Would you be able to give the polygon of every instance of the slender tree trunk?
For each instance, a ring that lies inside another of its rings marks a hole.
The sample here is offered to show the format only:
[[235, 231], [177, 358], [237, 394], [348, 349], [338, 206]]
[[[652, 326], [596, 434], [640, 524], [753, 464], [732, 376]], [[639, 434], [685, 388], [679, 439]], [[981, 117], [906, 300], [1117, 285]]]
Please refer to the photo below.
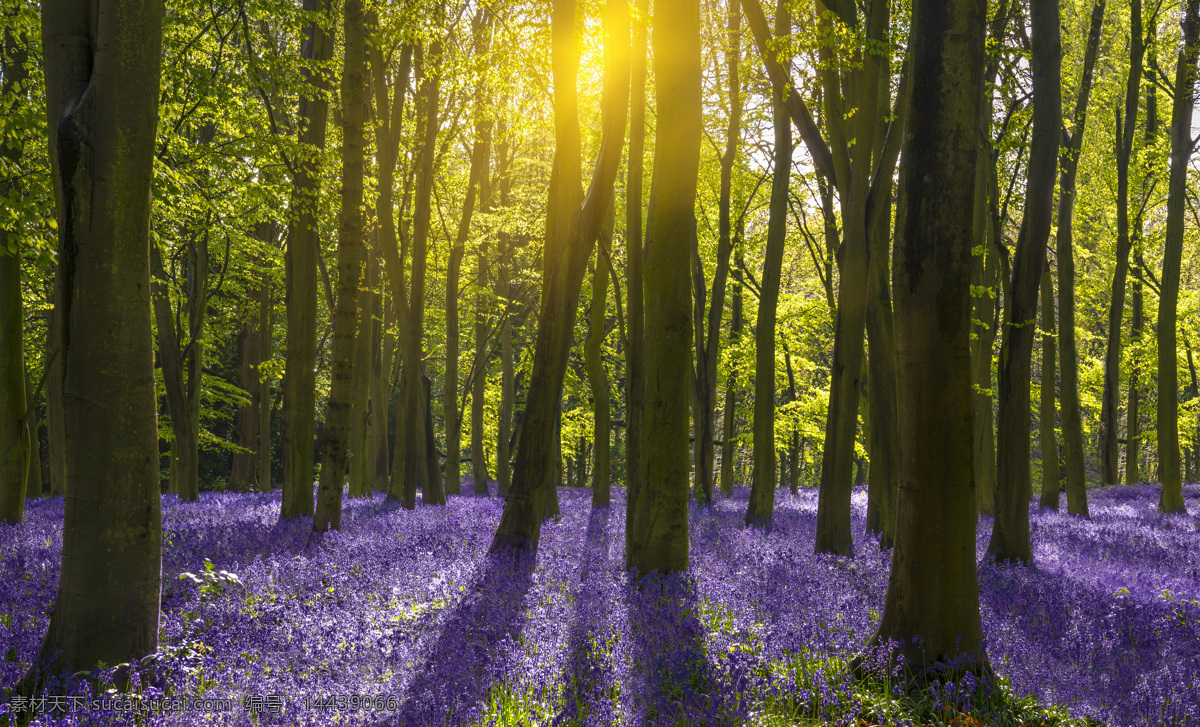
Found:
[[536, 551], [542, 520], [549, 510], [546, 491], [552, 484], [558, 455], [554, 434], [582, 279], [613, 187], [623, 138], [629, 91], [628, 7], [623, 0], [609, 0], [606, 19], [612, 52], [606, 49], [601, 148], [588, 193], [580, 207], [579, 136], [575, 81], [578, 63], [575, 46], [575, 5], [569, 0], [556, 0], [552, 17], [552, 62], [554, 67], [556, 147], [547, 218], [546, 247], [543, 268], [543, 290], [530, 384], [524, 409], [511, 489], [491, 549], [511, 547]]
[[[515, 262], [510, 233], [502, 230], [498, 238], [499, 249], [498, 272], [496, 286], [496, 297], [505, 302], [505, 310], [500, 324], [501, 388], [498, 421], [497, 462], [497, 495], [504, 498], [510, 487], [511, 450], [510, 446], [515, 382], [512, 331], [512, 315], [514, 308], [513, 293], [510, 281]], [[498, 155], [502, 168], [499, 184], [499, 201], [502, 208], [507, 209], [510, 203], [511, 175], [507, 160], [509, 152], [506, 127], [502, 119], [499, 138]]]
[[[445, 433], [446, 462], [444, 488], [446, 495], [461, 495], [461, 475], [460, 470], [461, 448], [461, 418], [458, 411], [459, 325], [458, 299], [459, 295], [459, 281], [466, 234], [462, 231], [464, 226], [460, 221], [460, 233], [450, 252], [447, 269], [447, 282], [445, 303], [446, 317], [446, 344], [444, 380], [443, 413]], [[474, 183], [475, 175], [472, 169], [471, 180], [464, 206], [464, 220], [467, 204], [474, 205], [475, 191]]]
[[[772, 523], [776, 478], [776, 454], [774, 438], [775, 418], [775, 325], [785, 243], [788, 190], [791, 178], [792, 146], [791, 129], [783, 103], [781, 88], [773, 88], [773, 103], [775, 138], [774, 162], [765, 254], [763, 263], [762, 286], [755, 331], [755, 392], [753, 442], [754, 463], [750, 496], [745, 518], [745, 524], [769, 529]], [[791, 30], [791, 19], [786, 3], [780, 2], [777, 7], [776, 36], [785, 36]]]
[[1038, 292], [1051, 222], [1054, 176], [1061, 130], [1061, 55], [1058, 0], [1032, 0], [1033, 130], [1027, 180], [1024, 218], [1014, 254], [1013, 277], [1007, 291], [1011, 302], [1006, 313], [1000, 354], [998, 450], [998, 475], [995, 500], [996, 516], [987, 554], [999, 561], [1012, 560], [1027, 564], [1032, 562], [1028, 506], [1031, 494], [1030, 447], [1030, 397], [1031, 361]]
[[[1076, 99], [1073, 130], [1065, 151], [1060, 158], [1060, 177], [1058, 219], [1056, 239], [1058, 276], [1058, 305], [1059, 349], [1061, 364], [1059, 397], [1061, 406], [1065, 483], [1069, 513], [1087, 517], [1088, 513], [1084, 467], [1083, 439], [1078, 387], [1078, 359], [1075, 332], [1075, 270], [1072, 239], [1076, 176], [1086, 121], [1086, 117], [1105, 6], [1104, 0], [1098, 0], [1093, 9], [1079, 93]], [[1134, 0], [1134, 5], [1139, 5], [1140, 0]]]
[[1040, 446], [1042, 451], [1042, 481], [1039, 507], [1058, 510], [1060, 486], [1058, 453], [1055, 435], [1055, 374], [1056, 363], [1053, 290], [1048, 260], [1042, 274], [1040, 298], [1041, 306], [1041, 342], [1042, 362], [1039, 419]]
[[238, 408], [236, 444], [246, 451], [233, 453], [229, 487], [235, 491], [244, 492], [256, 488], [257, 440], [259, 433], [259, 406], [260, 388], [258, 384], [258, 367], [261, 357], [259, 348], [261, 341], [259, 314], [261, 307], [258, 300], [264, 294], [260, 289], [249, 292], [240, 332], [241, 360], [239, 385], [250, 397], [246, 404]]
[[891, 641], [898, 643], [906, 675], [920, 677], [930, 664], [952, 662], [963, 670], [987, 671], [982, 642], [975, 555], [976, 509], [972, 470], [971, 377], [969, 358], [971, 250], [961, 242], [971, 238], [978, 119], [983, 73], [984, 25], [983, 4], [969, 0], [918, 0], [914, 7], [911, 37], [913, 85], [910, 123], [905, 138], [900, 182], [905, 191], [894, 265], [899, 392], [900, 482], [896, 539], [883, 615], [868, 648]]
[[[50, 293], [52, 308], [47, 315], [46, 358], [48, 370], [46, 376], [47, 473], [51, 497], [65, 496], [65, 418], [62, 385], [62, 296], [61, 269], [56, 265], [54, 280], [51, 286]], [[51, 144], [52, 176], [57, 177], [57, 153]], [[58, 182], [55, 182], [56, 199], [60, 199]]]
[[313, 520], [314, 533], [340, 528], [344, 482], [351, 448], [352, 417], [362, 414], [353, 411], [356, 378], [365, 381], [366, 352], [356, 344], [359, 336], [369, 335], [362, 324], [369, 321], [360, 312], [365, 302], [360, 290], [363, 277], [365, 220], [364, 209], [365, 143], [364, 113], [366, 88], [364, 8], [361, 0], [345, 0], [343, 13], [344, 63], [341, 81], [342, 118], [341, 207], [339, 222], [337, 299], [333, 325], [332, 378], [326, 413], [326, 424], [321, 444], [321, 457], [316, 508]]
[[380, 278], [381, 268], [377, 255], [374, 260], [375, 277], [379, 283], [373, 295], [372, 309], [374, 313], [372, 332], [373, 342], [371, 404], [371, 432], [373, 469], [372, 480], [372, 490], [377, 493], [387, 493], [390, 476], [388, 417], [391, 384], [390, 379], [395, 342], [391, 332], [392, 321], [390, 299], [386, 303]]
[[349, 495], [358, 498], [370, 495], [374, 474], [373, 443], [371, 428], [371, 411], [370, 407], [374, 358], [376, 346], [373, 316], [373, 292], [377, 281], [373, 273], [375, 268], [373, 251], [368, 244], [363, 251], [364, 266], [357, 300], [358, 324], [353, 359], [351, 398], [348, 473]]
[[[478, 246], [476, 254], [477, 282], [478, 286], [475, 299], [474, 348], [475, 368], [472, 381], [471, 412], [471, 442], [472, 476], [475, 495], [487, 496], [489, 492], [489, 476], [484, 440], [484, 414], [487, 379], [488, 347], [488, 298], [486, 294], [488, 273], [488, 237], [484, 236]], [[476, 106], [480, 115], [476, 124], [476, 137], [483, 149], [478, 181], [479, 208], [486, 214], [491, 212], [490, 162], [492, 141], [492, 118], [487, 111], [489, 107], [487, 90], [481, 82], [478, 88]], [[486, 66], [489, 60], [488, 50], [490, 46], [491, 12], [483, 9], [477, 17], [480, 21], [476, 34], [476, 58], [481, 65]]]
[[643, 204], [644, 150], [646, 120], [645, 107], [648, 44], [649, 0], [635, 0], [636, 13], [633, 30], [631, 70], [629, 144], [625, 201], [626, 215], [625, 237], [627, 290], [628, 342], [625, 348], [626, 364], [626, 513], [625, 566], [630, 566], [629, 556], [633, 541], [632, 524], [642, 481], [642, 441], [644, 405], [644, 325], [643, 226], [642, 210]]
[[702, 127], [700, 11], [698, 0], [655, 0], [653, 44], [657, 117], [651, 199], [646, 223], [645, 278], [645, 337], [654, 344], [644, 348], [644, 427], [640, 466], [642, 475], [627, 563], [639, 573], [681, 571], [688, 568], [688, 357], [686, 353], [691, 341], [690, 296], [688, 276], [689, 245], [694, 231], [694, 216]]
[[[737, 391], [738, 387], [737, 371], [735, 366], [726, 377], [725, 398], [723, 413], [723, 435], [720, 477], [720, 489], [724, 496], [728, 497], [732, 494], [735, 452]], [[739, 265], [733, 272], [734, 281], [731, 306], [730, 347], [735, 347], [739, 342], [743, 323], [742, 318], [742, 297], [741, 270], [743, 263], [739, 253]]]
[[259, 335], [259, 364], [256, 370], [259, 408], [258, 423], [259, 427], [257, 451], [258, 457], [258, 468], [257, 489], [262, 492], [272, 491], [271, 466], [272, 445], [271, 410], [272, 395], [270, 378], [263, 374], [262, 365], [272, 360], [273, 334], [273, 292], [270, 276], [263, 272], [260, 285]]
[[1183, 242], [1187, 167], [1191, 158], [1192, 142], [1190, 132], [1197, 72], [1197, 58], [1200, 53], [1200, 0], [1187, 0], [1183, 23], [1183, 45], [1178, 56], [1175, 78], [1171, 128], [1171, 151], [1166, 226], [1160, 296], [1156, 329], [1158, 344], [1158, 381], [1157, 430], [1158, 458], [1162, 469], [1159, 511], [1166, 513], [1186, 513], [1181, 487], [1178, 422], [1177, 317]]
[[[898, 476], [897, 388], [896, 349], [889, 271], [890, 209], [882, 214], [885, 223], [878, 226], [871, 236], [868, 270], [868, 303], [866, 326], [870, 356], [868, 360], [868, 410], [870, 422], [868, 448], [869, 458], [867, 523], [869, 532], [880, 533], [880, 547], [890, 547], [894, 544], [896, 507], [899, 481]], [[891, 185], [886, 183], [881, 189], [890, 208]], [[881, 83], [881, 92], [887, 91]]]
[[42, 455], [38, 433], [38, 418], [36, 414], [37, 399], [35, 389], [30, 379], [28, 369], [22, 361], [26, 398], [26, 424], [30, 443], [29, 462], [27, 477], [26, 494], [27, 498], [37, 498], [43, 495]]
[[593, 403], [594, 420], [593, 425], [594, 456], [592, 489], [593, 493], [592, 507], [600, 506], [607, 507], [610, 503], [610, 428], [611, 424], [608, 380], [602, 359], [603, 342], [606, 336], [606, 310], [609, 272], [605, 261], [611, 244], [613, 222], [611, 207], [601, 232], [601, 240], [597, 252], [589, 317], [589, 330], [585, 345], [585, 361]]
[[1140, 343], [1144, 322], [1142, 286], [1140, 280], [1135, 279], [1131, 285], [1131, 344], [1132, 350], [1126, 415], [1126, 484], [1138, 484], [1142, 482], [1139, 464], [1140, 446], [1139, 437], [1140, 417], [1139, 382], [1141, 371], [1136, 348]]
[[134, 661], [157, 651], [161, 562], [161, 525], [149, 264], [152, 167], [159, 92], [163, 4], [133, 0], [101, 0], [94, 6], [74, 0], [50, 0], [42, 4], [43, 37], [55, 40], [45, 44], [45, 71], [52, 166], [58, 201], [57, 219], [60, 236], [62, 363], [67, 478], [60, 583], [46, 636], [20, 691], [28, 694], [65, 668], [72, 672]]
[[[320, 252], [318, 225], [321, 171], [319, 162], [325, 143], [328, 106], [328, 85], [319, 74], [312, 73], [308, 62], [325, 62], [333, 56], [333, 41], [326, 32], [322, 21], [315, 21], [306, 28], [301, 50], [302, 68], [308, 87], [301, 95], [299, 105], [299, 140], [304, 151], [297, 155], [290, 206], [285, 260], [287, 329], [282, 427], [284, 475], [282, 485], [281, 520], [312, 515], [314, 504], [313, 486], [316, 389], [315, 373], [318, 282], [317, 263]], [[324, 16], [329, 13], [330, 0], [304, 0], [304, 10]]]
[[1117, 437], [1117, 424], [1123, 318], [1130, 249], [1128, 183], [1130, 161], [1140, 96], [1139, 90], [1143, 67], [1144, 50], [1141, 0], [1131, 0], [1130, 13], [1130, 68], [1126, 88], [1124, 120], [1117, 119], [1116, 157], [1117, 175], [1117, 256], [1109, 311], [1100, 428], [1101, 483], [1107, 485], [1119, 484], [1119, 455]]

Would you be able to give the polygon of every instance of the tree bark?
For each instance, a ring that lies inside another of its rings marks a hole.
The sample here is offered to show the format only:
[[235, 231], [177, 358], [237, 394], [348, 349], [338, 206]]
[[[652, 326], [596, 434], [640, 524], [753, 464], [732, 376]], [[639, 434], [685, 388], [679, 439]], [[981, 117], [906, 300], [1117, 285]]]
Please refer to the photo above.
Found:
[[231, 489], [242, 493], [257, 488], [256, 466], [258, 462], [257, 453], [257, 441], [259, 433], [260, 393], [258, 366], [261, 361], [260, 306], [259, 301], [263, 294], [263, 290], [253, 290], [248, 294], [240, 332], [240, 370], [239, 385], [251, 398], [237, 410], [237, 421], [236, 444], [245, 451], [233, 453], [229, 485]]
[[[720, 477], [720, 489], [723, 495], [728, 497], [732, 494], [735, 452], [736, 414], [738, 381], [736, 366], [729, 373], [726, 378], [725, 397], [723, 412], [723, 434]], [[731, 308], [731, 322], [729, 336], [729, 347], [735, 347], [740, 340], [742, 328], [742, 295], [741, 270], [744, 265], [739, 252], [739, 263], [737, 268], [733, 270], [733, 286]], [[738, 241], [740, 242], [741, 236], [739, 228]]]
[[[1142, 251], [1143, 227], [1143, 214], [1139, 213], [1135, 218], [1134, 229], [1137, 265], [1140, 272], [1131, 284], [1131, 345], [1135, 347], [1135, 352], [1131, 359], [1128, 399], [1126, 414], [1126, 483], [1139, 485], [1143, 480], [1140, 468], [1141, 439], [1140, 430], [1140, 382], [1142, 371], [1139, 353], [1144, 326], [1142, 279], [1145, 274], [1145, 264]], [[1157, 91], [1154, 84], [1147, 84], [1146, 92], [1144, 134], [1145, 143], [1148, 148], [1153, 145], [1158, 134]], [[1156, 64], [1155, 47], [1156, 28], [1153, 24], [1148, 33], [1147, 43], [1151, 68]], [[1147, 170], [1142, 182], [1144, 195], [1150, 194], [1150, 175]]]
[[1056, 357], [1055, 342], [1053, 288], [1048, 260], [1042, 276], [1040, 297], [1041, 307], [1041, 344], [1042, 362], [1039, 416], [1039, 431], [1042, 456], [1042, 480], [1039, 507], [1058, 510], [1060, 486], [1059, 464], [1055, 431], [1055, 381]]
[[654, 0], [653, 43], [657, 118], [651, 198], [646, 222], [644, 287], [645, 338], [655, 344], [644, 348], [644, 427], [641, 458], [642, 483], [633, 520], [628, 565], [639, 573], [681, 571], [688, 568], [688, 357], [686, 353], [691, 342], [690, 293], [688, 277], [689, 247], [694, 230], [694, 216], [702, 127], [700, 11], [698, 0]]
[[917, 0], [913, 9], [911, 118], [904, 144], [901, 184], [906, 192], [894, 267], [899, 388], [900, 485], [896, 538], [883, 615], [867, 649], [892, 641], [898, 644], [907, 675], [918, 676], [935, 663], [954, 662], [958, 669], [988, 670], [983, 650], [975, 556], [975, 496], [972, 470], [971, 377], [969, 357], [971, 250], [961, 242], [971, 238], [978, 119], [983, 75], [984, 23], [983, 4], [969, 0]]
[[389, 485], [390, 473], [388, 418], [391, 384], [390, 377], [395, 346], [395, 340], [391, 333], [392, 321], [390, 299], [385, 303], [385, 297], [382, 291], [381, 269], [378, 253], [373, 260], [375, 278], [378, 282], [373, 295], [372, 309], [374, 314], [372, 330], [373, 343], [372, 356], [371, 420], [372, 459], [373, 463], [372, 490], [377, 493], [386, 493]]
[[366, 98], [365, 37], [364, 9], [361, 0], [345, 0], [343, 9], [344, 63], [341, 81], [342, 130], [341, 178], [342, 184], [337, 253], [338, 274], [336, 308], [333, 324], [332, 378], [326, 413], [326, 424], [321, 444], [321, 463], [313, 525], [314, 532], [340, 529], [343, 491], [352, 442], [351, 437], [356, 378], [365, 381], [367, 351], [357, 345], [358, 336], [368, 336], [369, 319], [359, 313], [365, 302], [360, 292], [364, 269], [364, 247], [365, 223], [364, 206], [365, 144], [364, 111]]
[[1031, 495], [1030, 446], [1030, 397], [1031, 363], [1038, 292], [1051, 222], [1054, 180], [1061, 129], [1061, 55], [1058, 0], [1032, 0], [1033, 125], [1024, 214], [1014, 258], [1012, 279], [1007, 291], [1010, 302], [1006, 312], [1000, 356], [999, 379], [998, 472], [995, 502], [996, 516], [987, 554], [999, 561], [1012, 560], [1027, 564], [1032, 562], [1028, 506]]
[[58, 200], [57, 221], [60, 234], [62, 368], [66, 447], [66, 489], [61, 576], [47, 634], [20, 691], [28, 694], [62, 669], [78, 671], [133, 661], [157, 651], [161, 560], [161, 524], [149, 266], [151, 186], [161, 60], [163, 4], [136, 0], [101, 0], [95, 7], [77, 0], [50, 0], [42, 4], [47, 110]]
[[628, 8], [624, 0], [609, 0], [605, 20], [610, 30], [605, 52], [605, 72], [601, 148], [588, 193], [580, 206], [579, 135], [575, 78], [578, 70], [575, 46], [575, 6], [571, 0], [556, 0], [552, 18], [552, 62], [554, 66], [556, 147], [548, 208], [542, 297], [530, 384], [520, 425], [521, 429], [511, 487], [491, 549], [513, 547], [536, 552], [543, 517], [547, 513], [546, 490], [552, 486], [558, 456], [554, 432], [583, 276], [604, 213], [613, 190], [622, 144], [629, 92]]
[[644, 351], [643, 198], [644, 156], [646, 117], [645, 107], [648, 43], [649, 0], [635, 0], [636, 16], [632, 38], [629, 144], [625, 203], [626, 213], [625, 237], [627, 290], [628, 342], [625, 348], [626, 368], [626, 496], [625, 566], [630, 566], [629, 555], [633, 538], [632, 529], [628, 526], [633, 520], [642, 480], [641, 461], [644, 404]]
[[[782, 89], [775, 87], [773, 91], [773, 104], [775, 139], [774, 164], [760, 298], [755, 333], [755, 392], [753, 438], [753, 469], [750, 496], [744, 520], [747, 525], [769, 529], [772, 523], [776, 484], [775, 413], [775, 326], [786, 234], [786, 219], [792, 160], [792, 145], [791, 130], [783, 103]], [[791, 18], [786, 3], [777, 4], [776, 23], [776, 36], [786, 36], [791, 31]]]
[[[348, 442], [348, 474], [349, 496], [359, 498], [370, 495], [374, 476], [373, 442], [371, 428], [371, 396], [373, 369], [376, 345], [373, 310], [373, 292], [378, 280], [373, 273], [375, 267], [374, 252], [369, 244], [363, 246], [361, 284], [357, 293], [358, 325], [354, 348], [351, 390], [350, 431]], [[360, 238], [367, 243], [367, 234], [361, 234]]]
[[[496, 297], [504, 302], [505, 310], [500, 325], [501, 387], [498, 421], [497, 464], [497, 496], [505, 497], [510, 487], [511, 446], [513, 403], [515, 393], [514, 356], [512, 333], [513, 290], [510, 282], [515, 262], [511, 235], [503, 229], [498, 237], [498, 273], [496, 281]], [[506, 129], [502, 118], [497, 151], [501, 166], [499, 177], [499, 201], [501, 208], [507, 209], [510, 203], [511, 174], [508, 162], [509, 150]]]
[[1117, 423], [1123, 319], [1130, 250], [1128, 183], [1130, 160], [1140, 97], [1139, 93], [1145, 47], [1143, 35], [1141, 0], [1130, 0], [1130, 69], [1125, 92], [1124, 121], [1117, 119], [1116, 157], [1117, 175], [1117, 248], [1111, 300], [1109, 311], [1100, 425], [1101, 484], [1114, 485], [1119, 483], [1119, 448], [1117, 440]]
[[589, 314], [589, 330], [585, 345], [585, 362], [593, 404], [594, 419], [593, 426], [594, 456], [592, 490], [593, 494], [592, 507], [607, 507], [610, 503], [610, 429], [611, 423], [608, 381], [602, 358], [603, 343], [606, 336], [606, 310], [609, 272], [606, 261], [611, 245], [613, 218], [611, 206], [601, 233], [600, 245], [597, 250], [596, 265], [594, 270], [592, 296]]
[[1184, 212], [1187, 170], [1192, 148], [1190, 132], [1197, 72], [1197, 58], [1200, 53], [1200, 0], [1187, 0], [1183, 23], [1183, 45], [1178, 55], [1175, 78], [1171, 128], [1171, 149], [1166, 226], [1160, 296], [1156, 329], [1158, 341], [1158, 375], [1157, 438], [1162, 487], [1158, 510], [1165, 513], [1187, 513], [1181, 488], [1178, 422], [1177, 318], [1184, 226]]
[[[304, 152], [297, 155], [289, 213], [289, 224], [285, 259], [287, 328], [282, 429], [284, 473], [282, 484], [281, 519], [313, 515], [314, 503], [313, 485], [316, 390], [315, 372], [318, 280], [317, 263], [320, 252], [318, 221], [321, 177], [320, 156], [325, 144], [328, 109], [328, 86], [321, 74], [310, 71], [311, 64], [327, 62], [333, 55], [333, 42], [321, 22], [315, 21], [306, 28], [301, 51], [302, 69], [308, 88], [302, 91], [299, 103], [299, 140]], [[304, 11], [326, 16], [330, 8], [330, 0], [303, 0]]]
[[[1088, 516], [1084, 468], [1083, 439], [1078, 387], [1077, 345], [1075, 335], [1075, 270], [1072, 240], [1076, 177], [1086, 120], [1086, 116], [1105, 5], [1104, 0], [1098, 0], [1093, 10], [1084, 61], [1083, 72], [1074, 115], [1074, 128], [1060, 160], [1061, 169], [1057, 233], [1056, 238], [1059, 285], [1058, 313], [1059, 319], [1059, 350], [1061, 359], [1060, 388], [1064, 458], [1064, 474], [1069, 514]], [[1140, 14], [1140, 1], [1133, 1]]]
[[272, 399], [271, 388], [271, 380], [263, 372], [261, 365], [272, 360], [273, 332], [273, 295], [271, 279], [268, 273], [262, 273], [259, 301], [261, 307], [259, 313], [259, 364], [256, 368], [259, 412], [258, 419], [259, 426], [257, 451], [258, 457], [258, 466], [257, 489], [261, 492], [268, 492], [272, 491], [271, 466], [272, 447], [271, 406]]

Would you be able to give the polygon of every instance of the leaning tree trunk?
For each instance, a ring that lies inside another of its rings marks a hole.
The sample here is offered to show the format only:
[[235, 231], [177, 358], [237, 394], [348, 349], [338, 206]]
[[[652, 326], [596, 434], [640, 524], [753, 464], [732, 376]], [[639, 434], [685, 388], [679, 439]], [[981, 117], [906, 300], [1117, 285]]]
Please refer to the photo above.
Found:
[[1051, 221], [1054, 179], [1060, 135], [1061, 113], [1059, 18], [1058, 0], [1032, 0], [1033, 131], [1026, 187], [1025, 213], [1015, 250], [1011, 284], [1006, 291], [1010, 300], [1005, 319], [1000, 356], [999, 379], [998, 473], [995, 501], [996, 516], [987, 554], [999, 561], [1012, 560], [1028, 564], [1032, 562], [1028, 505], [1031, 495], [1030, 446], [1030, 392], [1032, 347], [1034, 339], [1037, 299]]
[[1128, 177], [1139, 101], [1139, 92], [1145, 46], [1142, 35], [1141, 0], [1131, 0], [1130, 13], [1130, 68], [1126, 86], [1124, 121], [1117, 119], [1116, 149], [1117, 185], [1117, 250], [1109, 312], [1101, 408], [1100, 439], [1101, 483], [1107, 485], [1117, 484], [1119, 480], [1119, 453], [1117, 437], [1117, 418], [1125, 295], [1131, 246], [1129, 223]]
[[1177, 60], [1171, 128], [1171, 150], [1166, 227], [1160, 297], [1156, 329], [1158, 348], [1158, 377], [1157, 438], [1162, 487], [1158, 510], [1167, 513], [1186, 513], [1181, 486], [1178, 423], [1178, 388], [1177, 315], [1182, 257], [1187, 170], [1192, 148], [1190, 132], [1194, 103], [1197, 58], [1200, 53], [1200, 0], [1188, 0], [1183, 25], [1183, 45]]
[[1059, 465], [1055, 432], [1055, 344], [1053, 289], [1048, 260], [1041, 280], [1041, 344], [1042, 362], [1039, 419], [1040, 446], [1042, 451], [1042, 482], [1039, 507], [1057, 510], [1059, 505]]
[[901, 183], [908, 197], [900, 210], [894, 270], [899, 388], [900, 486], [896, 539], [883, 614], [868, 649], [891, 642], [898, 644], [905, 674], [919, 678], [931, 664], [953, 662], [959, 669], [987, 670], [982, 641], [975, 554], [976, 508], [972, 474], [971, 379], [969, 350], [971, 255], [972, 205], [984, 50], [983, 4], [969, 0], [916, 0], [910, 41], [913, 79], [911, 117], [904, 144]]
[[[555, 0], [552, 22], [552, 60], [554, 65], [556, 148], [547, 217], [546, 251], [543, 268], [543, 292], [529, 389], [527, 394], [511, 487], [491, 549], [511, 547], [536, 551], [543, 518], [547, 511], [547, 488], [553, 486], [558, 453], [554, 431], [570, 348], [578, 300], [586, 265], [613, 190], [623, 140], [629, 90], [629, 57], [622, 46], [628, 45], [629, 14], [625, 0], [610, 0], [605, 14], [612, 52], [606, 50], [601, 148], [588, 193], [579, 205], [580, 149], [575, 78], [579, 67], [575, 47], [575, 5], [569, 0]], [[681, 272], [687, 276], [686, 258]]]
[[[764, 528], [771, 528], [776, 485], [775, 416], [775, 326], [786, 234], [788, 192], [791, 176], [792, 143], [791, 130], [782, 98], [782, 89], [773, 88], [773, 103], [775, 139], [774, 164], [760, 298], [755, 331], [755, 395], [753, 427], [753, 455], [754, 463], [749, 501], [744, 519], [746, 524]], [[785, 3], [780, 2], [777, 9], [776, 35], [785, 35], [790, 31], [791, 19]]]
[[[1104, 0], [1097, 0], [1092, 14], [1080, 86], [1074, 112], [1074, 128], [1060, 160], [1060, 189], [1056, 240], [1058, 275], [1058, 326], [1061, 333], [1058, 347], [1061, 363], [1059, 398], [1061, 407], [1065, 483], [1069, 513], [1086, 517], [1088, 513], [1084, 468], [1083, 439], [1078, 387], [1078, 373], [1075, 314], [1075, 270], [1072, 238], [1076, 177], [1086, 121], [1086, 117], [1105, 6]], [[1140, 14], [1139, 0], [1134, 0], [1134, 4]]]
[[651, 201], [646, 223], [645, 280], [645, 338], [654, 344], [644, 348], [644, 409], [640, 491], [631, 527], [633, 531], [627, 560], [629, 567], [644, 575], [652, 571], [685, 571], [688, 566], [688, 419], [689, 347], [691, 335], [689, 268], [689, 247], [694, 230], [694, 215], [702, 125], [700, 9], [698, 0], [655, 0], [653, 42], [657, 117]]
[[[316, 389], [317, 266], [320, 253], [318, 214], [321, 178], [320, 157], [325, 145], [328, 105], [326, 94], [328, 87], [321, 74], [309, 70], [311, 65], [329, 60], [333, 53], [333, 40], [326, 31], [323, 19], [314, 21], [306, 29], [301, 49], [302, 69], [308, 88], [301, 91], [299, 105], [299, 141], [304, 151], [297, 156], [293, 177], [285, 260], [287, 328], [282, 426], [284, 475], [282, 483], [281, 519], [313, 515], [313, 480]], [[329, 12], [330, 0], [304, 0], [304, 11], [324, 16]]]
[[46, 636], [20, 691], [27, 694], [64, 669], [73, 672], [134, 661], [157, 651], [161, 565], [161, 517], [149, 265], [152, 173], [160, 80], [163, 3], [134, 0], [101, 0], [93, 5], [73, 0], [48, 0], [42, 3], [43, 34], [56, 42], [46, 44], [44, 57], [53, 180], [57, 190], [62, 280], [62, 363], [67, 478], [60, 583]]
[[363, 275], [365, 222], [364, 207], [365, 138], [364, 111], [366, 88], [364, 8], [361, 0], [345, 0], [343, 12], [344, 44], [344, 62], [341, 84], [342, 111], [341, 208], [339, 224], [337, 301], [333, 326], [332, 363], [332, 381], [327, 405], [326, 424], [321, 444], [321, 463], [313, 525], [314, 533], [340, 528], [343, 492], [351, 440], [355, 378], [364, 378], [367, 362], [358, 356], [357, 337], [370, 335], [360, 321], [370, 322], [359, 312], [364, 302], [360, 290]]

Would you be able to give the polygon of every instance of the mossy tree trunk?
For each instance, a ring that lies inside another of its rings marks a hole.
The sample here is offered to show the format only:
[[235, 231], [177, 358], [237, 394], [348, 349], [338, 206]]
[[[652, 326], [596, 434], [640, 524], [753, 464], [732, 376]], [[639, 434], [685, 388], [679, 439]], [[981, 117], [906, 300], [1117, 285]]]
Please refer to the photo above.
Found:
[[161, 522], [149, 264], [152, 169], [159, 97], [163, 3], [134, 0], [100, 0], [96, 5], [74, 0], [49, 0], [42, 4], [43, 35], [56, 41], [46, 45], [44, 58], [53, 178], [58, 194], [57, 222], [60, 235], [62, 362], [67, 477], [61, 575], [47, 633], [21, 689], [27, 694], [61, 670], [79, 671], [136, 660], [157, 651], [161, 565]]
[[1158, 344], [1158, 372], [1157, 439], [1162, 485], [1158, 510], [1167, 513], [1186, 513], [1180, 471], [1178, 383], [1177, 319], [1184, 227], [1184, 210], [1187, 187], [1187, 170], [1193, 146], [1190, 133], [1197, 73], [1197, 58], [1200, 53], [1200, 0], [1187, 0], [1183, 22], [1183, 44], [1177, 57], [1171, 127], [1171, 149], [1166, 226], [1160, 296], [1156, 329]]

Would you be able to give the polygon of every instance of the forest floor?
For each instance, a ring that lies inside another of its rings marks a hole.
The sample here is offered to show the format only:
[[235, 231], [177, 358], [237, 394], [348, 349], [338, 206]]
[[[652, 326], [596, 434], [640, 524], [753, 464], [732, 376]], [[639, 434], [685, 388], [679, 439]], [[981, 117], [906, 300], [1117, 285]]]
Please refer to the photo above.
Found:
[[[854, 493], [855, 558], [813, 556], [817, 492], [778, 493], [770, 534], [741, 527], [748, 491], [691, 512], [691, 571], [687, 578], [651, 579], [636, 589], [623, 569], [625, 493], [616, 489], [611, 509], [591, 509], [589, 491], [561, 489], [562, 518], [545, 525], [537, 559], [486, 555], [503, 506], [499, 498], [452, 497], [448, 506], [405, 511], [379, 497], [347, 501], [341, 529], [314, 541], [307, 521], [278, 524], [278, 495], [206, 493], [196, 505], [165, 497], [161, 646], [154, 676], [138, 704], [88, 693], [93, 702], [55, 700], [54, 687], [37, 724], [288, 725], [771, 725], [1200, 725], [1200, 534], [1192, 517], [1156, 514], [1157, 488], [1145, 486], [1090, 490], [1091, 520], [1033, 511], [1034, 568], [982, 565], [979, 572], [983, 630], [998, 683], [964, 680], [908, 694], [882, 658], [861, 682], [847, 677], [845, 667], [872, 633], [882, 610], [891, 555], [864, 532], [865, 492]], [[0, 725], [24, 705], [8, 696], [40, 645], [57, 588], [63, 513], [61, 498], [30, 502], [26, 524], [0, 531], [0, 702]], [[1200, 485], [1184, 490], [1190, 512], [1200, 512]], [[977, 551], [985, 551], [992, 520], [982, 517]]]

